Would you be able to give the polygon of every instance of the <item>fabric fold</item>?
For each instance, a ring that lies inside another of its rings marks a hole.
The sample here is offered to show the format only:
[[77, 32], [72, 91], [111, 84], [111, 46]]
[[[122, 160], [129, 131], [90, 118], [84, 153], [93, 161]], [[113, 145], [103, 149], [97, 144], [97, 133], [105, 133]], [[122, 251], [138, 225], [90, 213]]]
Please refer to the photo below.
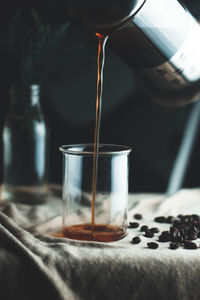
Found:
[[[62, 300], [125, 300], [149, 300], [153, 299], [166, 300], [170, 299], [177, 300], [200, 300], [199, 274], [200, 264], [200, 249], [194, 250], [188, 250], [181, 248], [177, 250], [169, 250], [169, 243], [159, 243], [158, 238], [159, 232], [152, 238], [147, 238], [140, 230], [141, 225], [147, 225], [151, 227], [159, 227], [160, 231], [169, 229], [170, 224], [159, 224], [154, 221], [155, 216], [182, 213], [200, 213], [200, 188], [191, 190], [183, 190], [168, 198], [163, 195], [144, 194], [130, 195], [129, 200], [129, 221], [139, 222], [139, 227], [133, 229], [129, 228], [127, 236], [121, 240], [111, 243], [104, 243], [76, 241], [56, 236], [61, 230], [61, 204], [60, 197], [53, 197], [47, 204], [34, 206], [0, 202], [0, 300], [31, 300], [35, 299]], [[159, 244], [159, 248], [155, 250], [150, 249], [146, 246], [149, 241], [153, 241]], [[140, 236], [141, 244], [133, 245], [131, 241], [134, 236]], [[144, 217], [140, 220], [134, 219], [134, 213], [141, 213]], [[199, 238], [196, 242], [199, 246]]]

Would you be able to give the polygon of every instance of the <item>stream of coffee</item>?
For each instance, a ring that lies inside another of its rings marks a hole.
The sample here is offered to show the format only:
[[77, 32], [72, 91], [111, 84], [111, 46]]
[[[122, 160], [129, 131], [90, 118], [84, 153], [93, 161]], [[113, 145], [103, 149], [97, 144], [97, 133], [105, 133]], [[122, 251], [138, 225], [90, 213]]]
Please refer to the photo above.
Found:
[[98, 163], [98, 159], [99, 139], [100, 129], [101, 117], [102, 103], [103, 81], [103, 73], [105, 58], [105, 47], [108, 36], [103, 36], [99, 34], [96, 34], [98, 38], [98, 60], [97, 81], [97, 88], [96, 109], [95, 129], [94, 134], [94, 151], [93, 162], [92, 183], [92, 198], [91, 219], [91, 225], [92, 233], [95, 234], [95, 229], [94, 231], [95, 223], [95, 207], [96, 189], [97, 181]]

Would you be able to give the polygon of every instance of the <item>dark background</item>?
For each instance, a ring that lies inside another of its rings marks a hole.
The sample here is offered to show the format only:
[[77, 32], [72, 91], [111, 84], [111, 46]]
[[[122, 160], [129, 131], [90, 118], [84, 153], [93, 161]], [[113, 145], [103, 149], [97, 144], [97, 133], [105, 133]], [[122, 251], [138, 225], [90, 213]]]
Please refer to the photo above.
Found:
[[[142, 85], [136, 85], [135, 73], [118, 58], [111, 50], [107, 47], [105, 70], [103, 107], [100, 142], [105, 143], [123, 144], [131, 146], [133, 150], [130, 161], [130, 190], [137, 192], [165, 192], [170, 174], [180, 143], [191, 105], [180, 108], [166, 108], [158, 106], [142, 95]], [[41, 100], [44, 113], [47, 117], [50, 134], [50, 182], [61, 183], [62, 171], [62, 157], [58, 149], [60, 145], [87, 142], [93, 142], [95, 114], [96, 88], [96, 37], [88, 38], [88, 33], [81, 27], [73, 25], [71, 36], [75, 42], [83, 41], [89, 50], [80, 58], [77, 52], [73, 63], [67, 63], [57, 73], [49, 74], [45, 81]], [[53, 23], [65, 23], [68, 18], [64, 1], [14, 1], [7, 1], [6, 7], [0, 11], [0, 24], [2, 32], [6, 32], [11, 15], [19, 8], [26, 9], [33, 7], [47, 20]], [[193, 187], [200, 186], [200, 133], [199, 131], [184, 183], [184, 187]], [[9, 83], [1, 75], [1, 91], [0, 130], [2, 131], [3, 124], [9, 107]], [[196, 17], [200, 17], [200, 5], [198, 0], [193, 1], [185, 0], [184, 2]], [[71, 41], [69, 37], [66, 47], [70, 47]], [[0, 164], [0, 181], [2, 177], [2, 169]], [[0, 144], [0, 155], [2, 148]]]

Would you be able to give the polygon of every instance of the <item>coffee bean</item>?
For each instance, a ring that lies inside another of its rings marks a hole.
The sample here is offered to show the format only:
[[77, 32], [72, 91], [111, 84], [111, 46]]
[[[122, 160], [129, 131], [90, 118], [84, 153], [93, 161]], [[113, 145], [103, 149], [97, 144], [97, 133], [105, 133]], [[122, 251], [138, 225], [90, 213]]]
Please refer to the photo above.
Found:
[[190, 233], [188, 236], [188, 240], [196, 240], [197, 238], [197, 234], [195, 233]]
[[198, 234], [199, 231], [198, 230], [196, 226], [195, 227], [194, 225], [192, 229], [194, 233]]
[[159, 241], [162, 242], [169, 242], [170, 240], [170, 239], [166, 237], [161, 235], [160, 237], [159, 235]]
[[155, 222], [162, 223], [167, 223], [166, 218], [163, 216], [159, 216], [161, 217], [155, 217], [154, 220]]
[[166, 230], [166, 231], [161, 232], [161, 235], [169, 235], [170, 234], [169, 231]]
[[150, 228], [146, 225], [142, 225], [144, 226], [141, 226], [140, 231], [145, 231], [149, 229]]
[[139, 244], [141, 242], [141, 238], [139, 237], [133, 237], [132, 240], [132, 244]]
[[179, 230], [181, 237], [185, 238], [186, 237], [186, 233], [184, 229], [181, 227]]
[[194, 221], [199, 222], [200, 222], [200, 216], [196, 214], [193, 214], [192, 216]]
[[193, 220], [192, 223], [193, 225], [199, 227], [199, 221]]
[[159, 241], [162, 242], [166, 242], [170, 241], [170, 233], [167, 231], [163, 231], [159, 237]]
[[192, 224], [188, 223], [190, 224], [182, 224], [182, 228], [185, 232], [185, 234], [188, 234], [192, 229]]
[[185, 241], [184, 244], [184, 248], [187, 249], [197, 249], [198, 248], [196, 243], [188, 241]]
[[180, 214], [176, 217], [179, 218], [181, 219], [183, 216], [184, 215]]
[[186, 215], [182, 217], [181, 222], [184, 224], [186, 224], [190, 222], [190, 216], [188, 215]]
[[170, 249], [173, 249], [174, 250], [180, 247], [180, 243], [176, 242], [172, 242], [174, 243], [170, 243]]
[[135, 222], [129, 222], [129, 228], [138, 228], [139, 227], [139, 223]]
[[170, 228], [170, 233], [174, 233], [172, 234], [177, 233], [178, 233], [178, 228], [173, 226], [171, 227]]
[[151, 242], [147, 243], [147, 246], [151, 249], [156, 249], [160, 246], [156, 243], [154, 242]]
[[172, 237], [170, 240], [176, 243], [181, 243], [182, 241], [182, 237], [178, 236], [174, 236], [176, 237]]
[[168, 223], [173, 223], [175, 219], [173, 216], [168, 216], [166, 219]]
[[179, 229], [181, 225], [181, 221], [180, 220], [176, 220], [173, 222], [173, 226]]
[[142, 214], [141, 214], [138, 213], [134, 215], [134, 218], [138, 220], [141, 220], [142, 218]]
[[150, 238], [154, 237], [154, 233], [149, 230], [146, 230], [144, 236]]
[[159, 228], [155, 227], [153, 227], [149, 229], [151, 232], [155, 233], [159, 233], [160, 232]]

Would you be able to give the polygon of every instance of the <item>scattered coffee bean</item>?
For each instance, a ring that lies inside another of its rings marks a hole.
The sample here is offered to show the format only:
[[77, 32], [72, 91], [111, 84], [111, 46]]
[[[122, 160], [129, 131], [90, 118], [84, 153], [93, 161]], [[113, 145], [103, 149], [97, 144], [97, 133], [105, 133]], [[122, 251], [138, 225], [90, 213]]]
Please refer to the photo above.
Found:
[[174, 236], [176, 237], [172, 237], [170, 240], [175, 243], [181, 243], [182, 241], [182, 237], [180, 236]]
[[160, 232], [159, 228], [155, 227], [153, 227], [149, 229], [151, 232], [155, 233], [159, 233]]
[[189, 234], [188, 235], [188, 240], [196, 240], [197, 238], [197, 234], [195, 233], [191, 233]]
[[144, 226], [141, 226], [140, 231], [145, 231], [149, 229], [150, 228], [146, 225], [142, 225]]
[[185, 241], [184, 244], [184, 248], [187, 249], [197, 249], [198, 248], [196, 243], [188, 241]]
[[183, 227], [182, 226], [179, 230], [180, 234], [181, 237], [186, 238], [186, 233]]
[[[176, 217], [170, 216], [165, 217], [165, 216], [154, 217], [154, 222], [162, 223], [171, 224], [169, 230], [164, 231], [160, 234], [158, 238], [159, 242], [170, 242], [169, 249], [176, 249], [182, 246], [186, 249], [197, 249], [198, 247], [196, 243], [191, 241], [197, 240], [196, 239], [200, 238], [200, 215], [195, 214], [189, 215], [184, 215], [180, 214]], [[159, 228], [155, 227], [150, 228], [146, 225], [140, 226], [140, 231], [144, 231], [144, 236], [150, 238], [154, 237], [154, 234], [159, 232]], [[139, 227], [139, 223], [135, 222], [130, 222], [129, 225], [130, 228], [135, 228]], [[134, 218], [138, 220], [142, 218], [142, 214], [134, 214]], [[133, 242], [137, 243], [138, 239], [133, 238]]]
[[139, 244], [141, 242], [141, 238], [139, 237], [133, 237], [132, 240], [132, 244]]
[[167, 222], [169, 223], [173, 223], [175, 219], [173, 216], [168, 216], [166, 219]]
[[183, 216], [180, 221], [181, 224], [187, 224], [189, 222], [189, 218], [187, 216]]
[[163, 231], [160, 233], [163, 235], [169, 235], [171, 233], [167, 230]]
[[197, 227], [195, 226], [193, 226], [193, 232], [197, 234], [199, 233], [197, 232], [199, 232]]
[[166, 218], [163, 216], [159, 216], [161, 217], [155, 217], [154, 221], [160, 223], [167, 223]]
[[150, 238], [154, 237], [154, 233], [149, 230], [146, 230], [144, 236]]
[[194, 221], [199, 222], [200, 222], [200, 216], [199, 216], [195, 214], [192, 215]]
[[161, 235], [160, 237], [159, 235], [159, 241], [162, 242], [167, 242], [171, 240], [167, 238], [166, 237]]
[[159, 241], [162, 242], [166, 242], [170, 241], [170, 233], [167, 231], [163, 231], [159, 237]]
[[141, 214], [138, 213], [134, 215], [134, 218], [138, 220], [141, 220], [142, 218], [142, 214]]
[[129, 228], [138, 228], [139, 227], [139, 223], [135, 222], [129, 222]]
[[173, 249], [174, 250], [179, 248], [181, 244], [177, 242], [174, 242], [170, 243], [170, 249]]
[[147, 243], [147, 246], [151, 249], [156, 249], [160, 246], [156, 243], [154, 242], [151, 242]]
[[178, 229], [179, 229], [181, 225], [181, 221], [180, 220], [176, 220], [173, 222], [173, 226], [177, 228]]
[[171, 226], [170, 229], [170, 233], [173, 234], [177, 234], [178, 232], [178, 228], [174, 227], [176, 226]]

